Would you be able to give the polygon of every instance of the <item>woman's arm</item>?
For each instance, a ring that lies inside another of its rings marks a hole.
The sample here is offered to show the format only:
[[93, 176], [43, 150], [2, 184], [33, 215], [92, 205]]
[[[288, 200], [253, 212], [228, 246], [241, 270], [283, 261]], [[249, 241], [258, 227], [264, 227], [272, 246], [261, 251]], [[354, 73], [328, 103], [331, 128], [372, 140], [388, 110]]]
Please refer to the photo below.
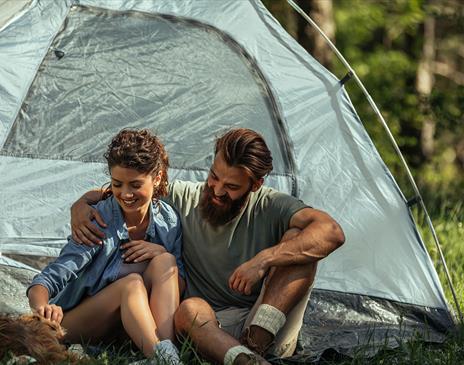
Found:
[[28, 294], [29, 304], [31, 308], [31, 309], [36, 310], [40, 307], [42, 307], [47, 304], [49, 300], [49, 296], [47, 288], [41, 285], [34, 285], [29, 289]]
[[28, 290], [28, 294], [29, 304], [32, 310], [41, 316], [45, 317], [45, 318], [58, 323], [61, 323], [63, 317], [63, 313], [62, 308], [53, 304], [48, 304], [49, 298], [49, 294], [47, 288], [41, 285], [34, 285]]
[[[43, 303], [44, 297], [47, 301], [51, 298], [55, 297], [58, 293], [62, 291], [70, 280], [77, 277], [78, 273], [83, 269], [91, 262], [94, 255], [102, 246], [96, 246], [90, 247], [76, 243], [69, 238], [67, 243], [63, 248], [56, 260], [52, 262], [43, 269], [42, 272], [35, 276], [31, 284], [27, 290], [27, 294], [30, 299], [29, 292], [36, 286], [42, 286], [47, 292], [47, 297], [45, 298], [44, 293], [35, 294], [33, 304], [38, 303]], [[36, 288], [34, 291], [40, 290]]]

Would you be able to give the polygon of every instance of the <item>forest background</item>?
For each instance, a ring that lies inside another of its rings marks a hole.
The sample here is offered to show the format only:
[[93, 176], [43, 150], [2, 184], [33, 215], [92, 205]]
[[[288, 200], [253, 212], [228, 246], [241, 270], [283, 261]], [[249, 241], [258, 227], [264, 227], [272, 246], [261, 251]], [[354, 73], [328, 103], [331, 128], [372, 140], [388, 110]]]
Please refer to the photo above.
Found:
[[[461, 200], [464, 192], [464, 0], [296, 0], [297, 4], [321, 27], [345, 57], [364, 84], [378, 106], [406, 159], [421, 190], [427, 197], [439, 194], [441, 200]], [[284, 0], [263, 0], [265, 4], [282, 25], [321, 63], [339, 78], [343, 78], [348, 71], [337, 59], [335, 55], [312, 27]], [[365, 126], [385, 161], [401, 184], [405, 183], [404, 170], [385, 133], [360, 89], [351, 81], [345, 84], [353, 103]]]
[[[463, 246], [464, 230], [464, 112], [464, 0], [294, 0], [321, 28], [333, 42], [354, 70], [379, 108], [399, 146], [410, 168], [424, 200], [440, 239], [461, 307], [464, 307], [464, 250]], [[341, 80], [349, 72], [315, 29], [284, 0], [263, 0], [265, 5], [282, 25], [307, 51]], [[361, 90], [353, 79], [344, 84], [364, 125], [381, 155], [408, 199], [414, 197], [414, 191], [408, 181], [406, 172], [383, 127]], [[422, 228], [422, 234], [440, 276], [449, 302], [454, 303], [431, 233], [425, 226], [426, 216], [416, 207], [418, 221]]]

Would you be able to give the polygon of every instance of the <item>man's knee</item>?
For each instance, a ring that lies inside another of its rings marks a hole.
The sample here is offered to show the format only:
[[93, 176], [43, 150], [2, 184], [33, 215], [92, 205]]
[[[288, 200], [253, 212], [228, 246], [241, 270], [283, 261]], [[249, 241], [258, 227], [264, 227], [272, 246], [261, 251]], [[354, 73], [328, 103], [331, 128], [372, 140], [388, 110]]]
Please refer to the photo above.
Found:
[[190, 332], [194, 329], [205, 325], [209, 323], [215, 323], [216, 321], [214, 312], [209, 304], [203, 299], [196, 297], [192, 297], [181, 302], [174, 316], [174, 321], [176, 332], [182, 334], [186, 334]]

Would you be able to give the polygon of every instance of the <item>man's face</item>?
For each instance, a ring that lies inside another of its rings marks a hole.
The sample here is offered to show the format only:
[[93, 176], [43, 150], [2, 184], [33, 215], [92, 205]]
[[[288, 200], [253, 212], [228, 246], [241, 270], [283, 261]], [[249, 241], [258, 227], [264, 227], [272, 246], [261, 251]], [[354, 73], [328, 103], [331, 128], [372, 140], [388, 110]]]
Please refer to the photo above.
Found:
[[213, 225], [218, 226], [226, 223], [238, 215], [246, 202], [251, 191], [256, 191], [261, 185], [261, 183], [252, 184], [249, 177], [242, 168], [229, 166], [222, 157], [222, 153], [219, 152], [216, 156], [208, 176], [201, 199], [200, 206], [203, 218]]

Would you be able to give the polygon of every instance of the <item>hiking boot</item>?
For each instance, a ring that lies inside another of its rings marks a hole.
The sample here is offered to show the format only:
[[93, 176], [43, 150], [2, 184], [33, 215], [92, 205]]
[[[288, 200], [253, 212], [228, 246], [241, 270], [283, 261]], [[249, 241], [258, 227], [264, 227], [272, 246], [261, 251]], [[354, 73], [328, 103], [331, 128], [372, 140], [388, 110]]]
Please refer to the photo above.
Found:
[[239, 340], [240, 343], [245, 346], [252, 351], [258, 354], [262, 357], [271, 347], [274, 343], [274, 341], [272, 341], [264, 347], [263, 347], [259, 345], [251, 338], [250, 333], [250, 327], [249, 327], [244, 330], [244, 331], [240, 337]]
[[250, 354], [240, 353], [235, 359], [233, 363], [233, 365], [270, 365], [270, 363], [260, 356], [256, 354]]

